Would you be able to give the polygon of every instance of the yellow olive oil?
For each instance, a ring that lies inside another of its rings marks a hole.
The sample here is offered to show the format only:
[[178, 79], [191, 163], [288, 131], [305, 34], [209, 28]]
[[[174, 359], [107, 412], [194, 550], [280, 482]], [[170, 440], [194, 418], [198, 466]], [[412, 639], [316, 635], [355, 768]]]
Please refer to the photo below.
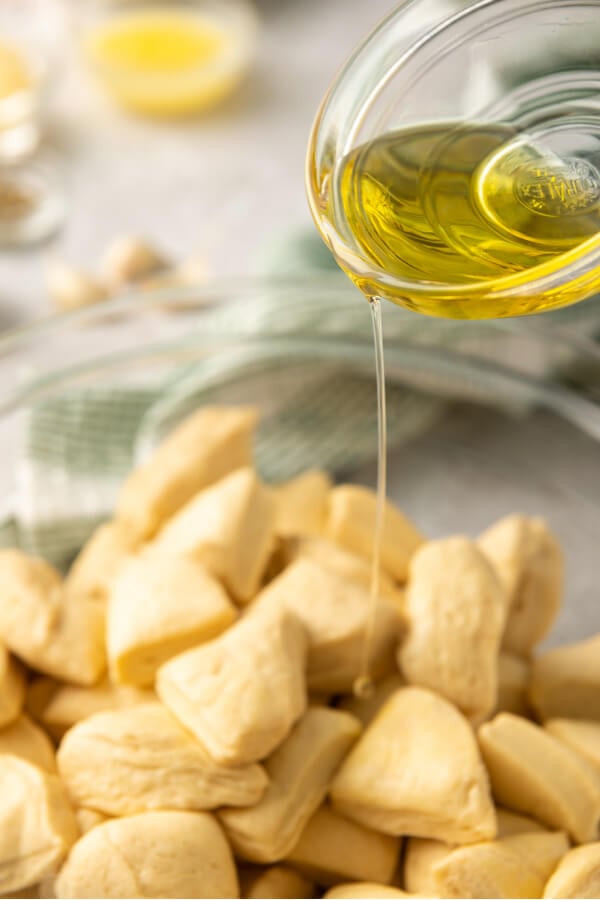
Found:
[[[595, 156], [558, 154], [507, 124], [450, 122], [390, 132], [351, 151], [339, 164], [324, 213], [351, 252], [364, 263], [363, 269], [385, 273], [382, 278], [363, 275], [337, 252], [338, 260], [367, 296], [380, 296], [429, 314], [465, 318], [486, 318], [535, 312], [578, 300], [600, 288], [600, 272], [588, 273], [581, 282], [567, 280], [560, 287], [513, 301], [490, 302], [490, 283], [502, 287], [524, 285], [535, 276], [549, 274], [581, 255], [600, 234], [600, 159]], [[464, 293], [461, 302], [453, 285]]]
[[358, 699], [369, 699], [374, 689], [374, 684], [370, 676], [369, 667], [380, 588], [381, 560], [381, 546], [383, 533], [387, 487], [387, 426], [384, 359], [383, 331], [381, 301], [375, 297], [370, 304], [371, 310], [375, 357], [377, 414], [378, 429], [377, 440], [377, 459], [376, 512], [371, 553], [371, 568], [369, 609], [360, 665], [359, 675], [354, 683], [353, 692]]

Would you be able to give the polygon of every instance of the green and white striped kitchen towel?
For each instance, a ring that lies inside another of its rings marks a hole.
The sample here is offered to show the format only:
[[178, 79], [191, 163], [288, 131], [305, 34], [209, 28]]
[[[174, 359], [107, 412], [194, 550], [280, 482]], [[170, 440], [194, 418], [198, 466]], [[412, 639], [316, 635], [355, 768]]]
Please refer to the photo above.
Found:
[[[198, 361], [175, 367], [160, 383], [81, 387], [51, 395], [29, 409], [8, 515], [0, 526], [0, 545], [15, 545], [64, 567], [98, 523], [110, 516], [122, 479], [181, 418], [203, 403], [257, 402], [263, 414], [256, 441], [257, 466], [267, 481], [283, 480], [310, 466], [321, 466], [344, 477], [375, 456], [376, 418], [371, 327], [368, 306], [340, 274], [339, 290], [328, 294], [326, 306], [314, 289], [299, 305], [296, 294], [268, 288], [249, 305], [246, 299], [215, 307], [203, 313], [201, 333], [189, 335], [189, 344], [198, 343]], [[443, 413], [449, 400], [467, 399], [521, 411], [538, 404], [557, 409], [600, 438], [599, 408], [565, 388], [562, 379], [547, 380], [577, 359], [577, 347], [543, 327], [511, 323], [467, 323], [427, 319], [390, 307], [385, 316], [389, 443], [393, 447], [423, 432]], [[207, 352], [226, 339], [228, 352]]]

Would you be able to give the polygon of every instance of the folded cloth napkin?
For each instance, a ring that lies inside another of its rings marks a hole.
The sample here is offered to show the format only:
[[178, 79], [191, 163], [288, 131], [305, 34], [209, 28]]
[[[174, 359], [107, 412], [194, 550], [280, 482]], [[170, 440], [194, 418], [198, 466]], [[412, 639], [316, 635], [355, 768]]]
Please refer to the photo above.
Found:
[[[28, 410], [22, 456], [18, 465], [10, 513], [0, 525], [0, 545], [15, 545], [65, 567], [98, 523], [110, 516], [122, 480], [182, 418], [203, 403], [257, 403], [263, 413], [256, 440], [257, 465], [265, 480], [278, 482], [312, 466], [322, 466], [336, 475], [347, 477], [362, 464], [374, 458], [376, 450], [376, 415], [372, 336], [368, 306], [340, 272], [337, 290], [328, 290], [326, 304], [319, 294], [319, 278], [311, 278], [300, 304], [297, 289], [287, 292], [278, 281], [268, 282], [250, 304], [247, 297], [205, 310], [199, 330], [187, 336], [189, 345], [197, 347], [197, 362], [175, 366], [161, 382], [104, 384], [52, 394]], [[424, 433], [455, 399], [489, 403], [520, 413], [540, 404], [558, 411], [600, 439], [600, 412], [595, 404], [568, 388], [563, 375], [580, 356], [578, 338], [572, 338], [568, 327], [542, 327], [535, 321], [479, 323], [427, 319], [393, 307], [385, 310], [388, 430], [390, 448]], [[227, 351], [213, 350], [226, 341]]]

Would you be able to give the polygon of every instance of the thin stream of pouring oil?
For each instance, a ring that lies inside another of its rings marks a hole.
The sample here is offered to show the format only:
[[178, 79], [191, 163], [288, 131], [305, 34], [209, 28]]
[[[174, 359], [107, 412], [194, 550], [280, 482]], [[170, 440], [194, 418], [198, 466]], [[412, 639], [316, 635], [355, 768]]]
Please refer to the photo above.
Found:
[[377, 604], [379, 593], [381, 545], [383, 531], [386, 496], [387, 468], [387, 431], [383, 336], [381, 301], [374, 297], [370, 302], [374, 343], [377, 393], [378, 449], [376, 511], [373, 536], [369, 609], [359, 674], [354, 687], [355, 694], [360, 697], [369, 696], [373, 688], [369, 670], [369, 662], [373, 637]]

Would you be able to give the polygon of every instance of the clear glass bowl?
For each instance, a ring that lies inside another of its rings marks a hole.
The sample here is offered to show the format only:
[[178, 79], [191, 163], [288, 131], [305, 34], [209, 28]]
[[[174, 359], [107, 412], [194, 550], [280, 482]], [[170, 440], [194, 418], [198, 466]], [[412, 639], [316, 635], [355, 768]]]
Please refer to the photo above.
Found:
[[[264, 415], [257, 441], [258, 466], [267, 479], [285, 478], [304, 466], [326, 465], [336, 477], [374, 485], [376, 432], [373, 360], [368, 304], [339, 273], [298, 280], [231, 282], [138, 294], [42, 323], [0, 339], [0, 523], [0, 537], [6, 542], [12, 532], [32, 552], [47, 553], [63, 565], [99, 518], [108, 516], [122, 476], [179, 419], [202, 402], [257, 402]], [[568, 576], [567, 601], [553, 639], [573, 639], [600, 630], [600, 613], [597, 601], [597, 560], [600, 533], [600, 346], [577, 333], [579, 321], [550, 318], [484, 323], [431, 320], [390, 306], [386, 310], [386, 346], [391, 447], [389, 457], [390, 495], [430, 537], [456, 532], [475, 534], [501, 515], [514, 511], [545, 516], [565, 547]], [[591, 332], [600, 317], [591, 305], [582, 331]]]
[[[486, 0], [459, 2], [448, 0], [405, 0], [367, 37], [335, 79], [317, 115], [307, 155], [307, 186], [312, 212], [321, 234], [344, 269], [367, 296], [381, 296], [430, 315], [478, 318], [521, 315], [571, 304], [596, 293], [600, 286], [600, 233], [595, 232], [580, 244], [548, 261], [486, 280], [427, 278], [405, 270], [403, 275], [389, 271], [366, 253], [349, 223], [342, 198], [340, 174], [351, 151], [395, 130], [462, 122], [505, 127], [525, 136], [544, 164], [541, 175], [532, 164], [527, 170], [526, 188], [540, 188], [539, 181], [566, 191], [564, 202], [545, 203], [541, 216], [570, 215], [569, 192], [574, 184], [586, 211], [596, 209], [600, 192], [600, 50], [600, 20], [597, 3], [586, 0]], [[406, 231], [411, 230], [409, 198]], [[411, 198], [413, 173], [408, 175]], [[475, 227], [469, 219], [463, 230]]]

